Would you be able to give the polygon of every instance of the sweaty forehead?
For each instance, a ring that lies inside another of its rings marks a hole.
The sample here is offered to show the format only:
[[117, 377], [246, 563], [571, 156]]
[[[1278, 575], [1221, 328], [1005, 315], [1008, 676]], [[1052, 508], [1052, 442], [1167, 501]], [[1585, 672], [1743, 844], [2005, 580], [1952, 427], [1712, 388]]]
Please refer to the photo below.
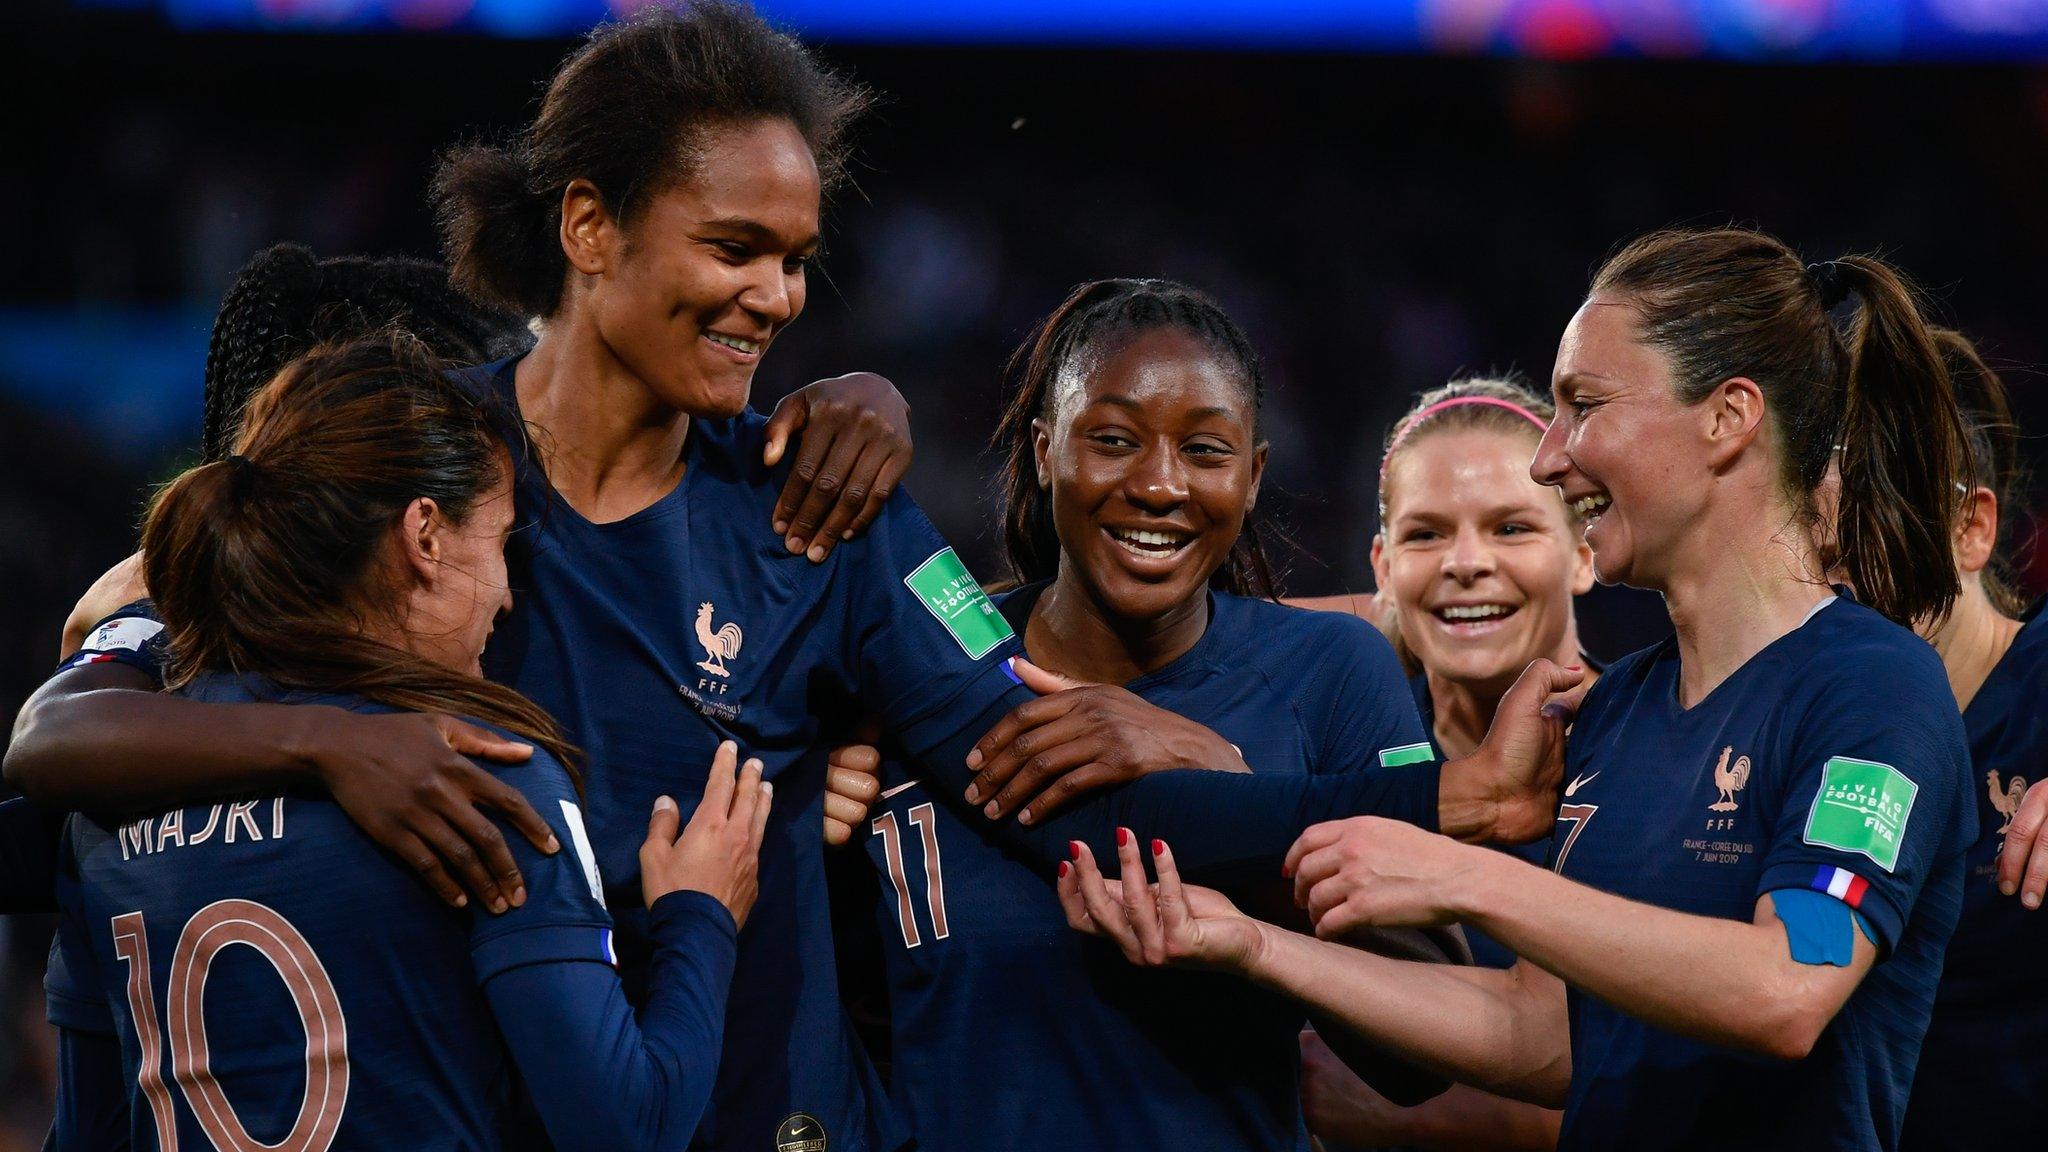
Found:
[[1069, 359], [1049, 388], [1048, 413], [1056, 422], [1073, 418], [1095, 403], [1135, 409], [1157, 419], [1222, 417], [1250, 425], [1256, 422], [1250, 390], [1239, 365], [1204, 337], [1179, 329], [1160, 327], [1092, 342]]

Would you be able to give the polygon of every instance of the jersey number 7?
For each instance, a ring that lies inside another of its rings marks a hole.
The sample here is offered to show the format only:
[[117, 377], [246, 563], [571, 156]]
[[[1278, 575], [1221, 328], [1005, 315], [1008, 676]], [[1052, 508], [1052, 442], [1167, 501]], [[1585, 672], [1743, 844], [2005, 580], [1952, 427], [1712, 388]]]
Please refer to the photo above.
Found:
[[[886, 811], [871, 822], [872, 834], [881, 836], [888, 873], [897, 893], [899, 922], [906, 947], [915, 948], [922, 943], [906, 872], [901, 833], [894, 811]], [[926, 802], [909, 809], [907, 821], [921, 831], [927, 894], [927, 907], [935, 939], [945, 939], [949, 934], [943, 889], [943, 872], [935, 825], [935, 812], [932, 802]]]
[[[172, 1073], [198, 1123], [215, 1148], [232, 1152], [325, 1152], [334, 1141], [345, 1105], [349, 1076], [345, 1020], [333, 984], [305, 938], [279, 912], [256, 902], [230, 899], [211, 904], [197, 912], [182, 929], [172, 961], [166, 997]], [[248, 1133], [211, 1070], [203, 1002], [207, 974], [217, 954], [235, 944], [253, 947], [276, 969], [288, 988], [307, 1038], [305, 1091], [292, 1130], [277, 1144], [262, 1144]], [[112, 918], [115, 953], [128, 964], [127, 999], [141, 1051], [138, 1085], [151, 1106], [160, 1152], [175, 1152], [179, 1147], [173, 1101], [161, 1069], [164, 1030], [160, 1028], [154, 1000], [144, 913], [135, 911]]]

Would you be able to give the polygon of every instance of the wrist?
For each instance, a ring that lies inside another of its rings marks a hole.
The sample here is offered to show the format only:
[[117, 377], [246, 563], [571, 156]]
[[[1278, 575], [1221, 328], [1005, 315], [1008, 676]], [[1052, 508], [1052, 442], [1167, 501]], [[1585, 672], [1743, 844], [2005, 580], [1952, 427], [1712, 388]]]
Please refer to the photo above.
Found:
[[1446, 836], [1469, 843], [1492, 839], [1494, 829], [1500, 819], [1501, 803], [1494, 785], [1499, 770], [1483, 747], [1468, 756], [1444, 762], [1441, 771], [1438, 794], [1439, 831]]
[[332, 783], [327, 779], [328, 764], [323, 753], [327, 743], [322, 738], [325, 726], [349, 715], [345, 710], [326, 705], [288, 706], [282, 709], [284, 718], [274, 759], [286, 766], [295, 782], [317, 784], [325, 789]]

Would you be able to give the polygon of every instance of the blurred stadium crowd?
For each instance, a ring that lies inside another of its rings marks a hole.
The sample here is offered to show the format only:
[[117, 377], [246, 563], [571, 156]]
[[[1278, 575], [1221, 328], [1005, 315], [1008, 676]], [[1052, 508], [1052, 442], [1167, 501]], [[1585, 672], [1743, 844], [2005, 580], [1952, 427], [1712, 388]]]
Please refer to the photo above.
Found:
[[[1270, 365], [1267, 501], [1292, 540], [1290, 590], [1307, 594], [1366, 589], [1378, 442], [1409, 396], [1464, 370], [1517, 369], [1544, 380], [1558, 333], [1601, 255], [1622, 238], [1662, 224], [1743, 221], [1781, 234], [1815, 259], [1877, 248], [1912, 272], [2006, 372], [2024, 429], [2048, 422], [2034, 370], [2048, 359], [2038, 304], [2048, 227], [2037, 201], [2048, 167], [2048, 75], [2017, 67], [1804, 67], [974, 49], [838, 47], [827, 54], [886, 95], [861, 132], [854, 188], [836, 203], [807, 319], [785, 336], [758, 379], [761, 406], [807, 379], [863, 368], [889, 375], [913, 402], [919, 445], [912, 490], [979, 573], [994, 575], [993, 462], [982, 452], [1001, 398], [1001, 362], [1026, 325], [1081, 279], [1113, 275], [1170, 275], [1210, 290], [1244, 324]], [[128, 552], [146, 486], [197, 447], [200, 375], [211, 308], [237, 266], [271, 241], [299, 239], [323, 254], [432, 251], [422, 187], [439, 148], [520, 121], [564, 45], [557, 41], [180, 36], [99, 20], [54, 25], [0, 89], [12, 108], [37, 109], [13, 131], [15, 179], [0, 182], [6, 229], [0, 314], [0, 707], [10, 717], [51, 666], [64, 613], [93, 577]], [[15, 925], [0, 981], [0, 1152], [37, 1146], [46, 1120], [50, 1072], [38, 982], [43, 938]], [[1590, 647], [1611, 657], [1655, 635], [1657, 604], [1605, 590]]]

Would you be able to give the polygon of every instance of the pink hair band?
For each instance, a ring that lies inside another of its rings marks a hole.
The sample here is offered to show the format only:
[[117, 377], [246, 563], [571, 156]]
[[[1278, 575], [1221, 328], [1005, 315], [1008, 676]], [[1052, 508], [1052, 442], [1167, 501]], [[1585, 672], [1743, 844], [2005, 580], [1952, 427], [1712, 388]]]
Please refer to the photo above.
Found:
[[1500, 408], [1518, 415], [1527, 420], [1541, 432], [1547, 432], [1549, 424], [1526, 407], [1500, 398], [1484, 396], [1462, 396], [1447, 399], [1428, 406], [1419, 411], [1402, 426], [1387, 449], [1381, 471], [1384, 476], [1386, 462], [1418, 426], [1431, 416], [1439, 412], [1460, 406], [1483, 405]]

